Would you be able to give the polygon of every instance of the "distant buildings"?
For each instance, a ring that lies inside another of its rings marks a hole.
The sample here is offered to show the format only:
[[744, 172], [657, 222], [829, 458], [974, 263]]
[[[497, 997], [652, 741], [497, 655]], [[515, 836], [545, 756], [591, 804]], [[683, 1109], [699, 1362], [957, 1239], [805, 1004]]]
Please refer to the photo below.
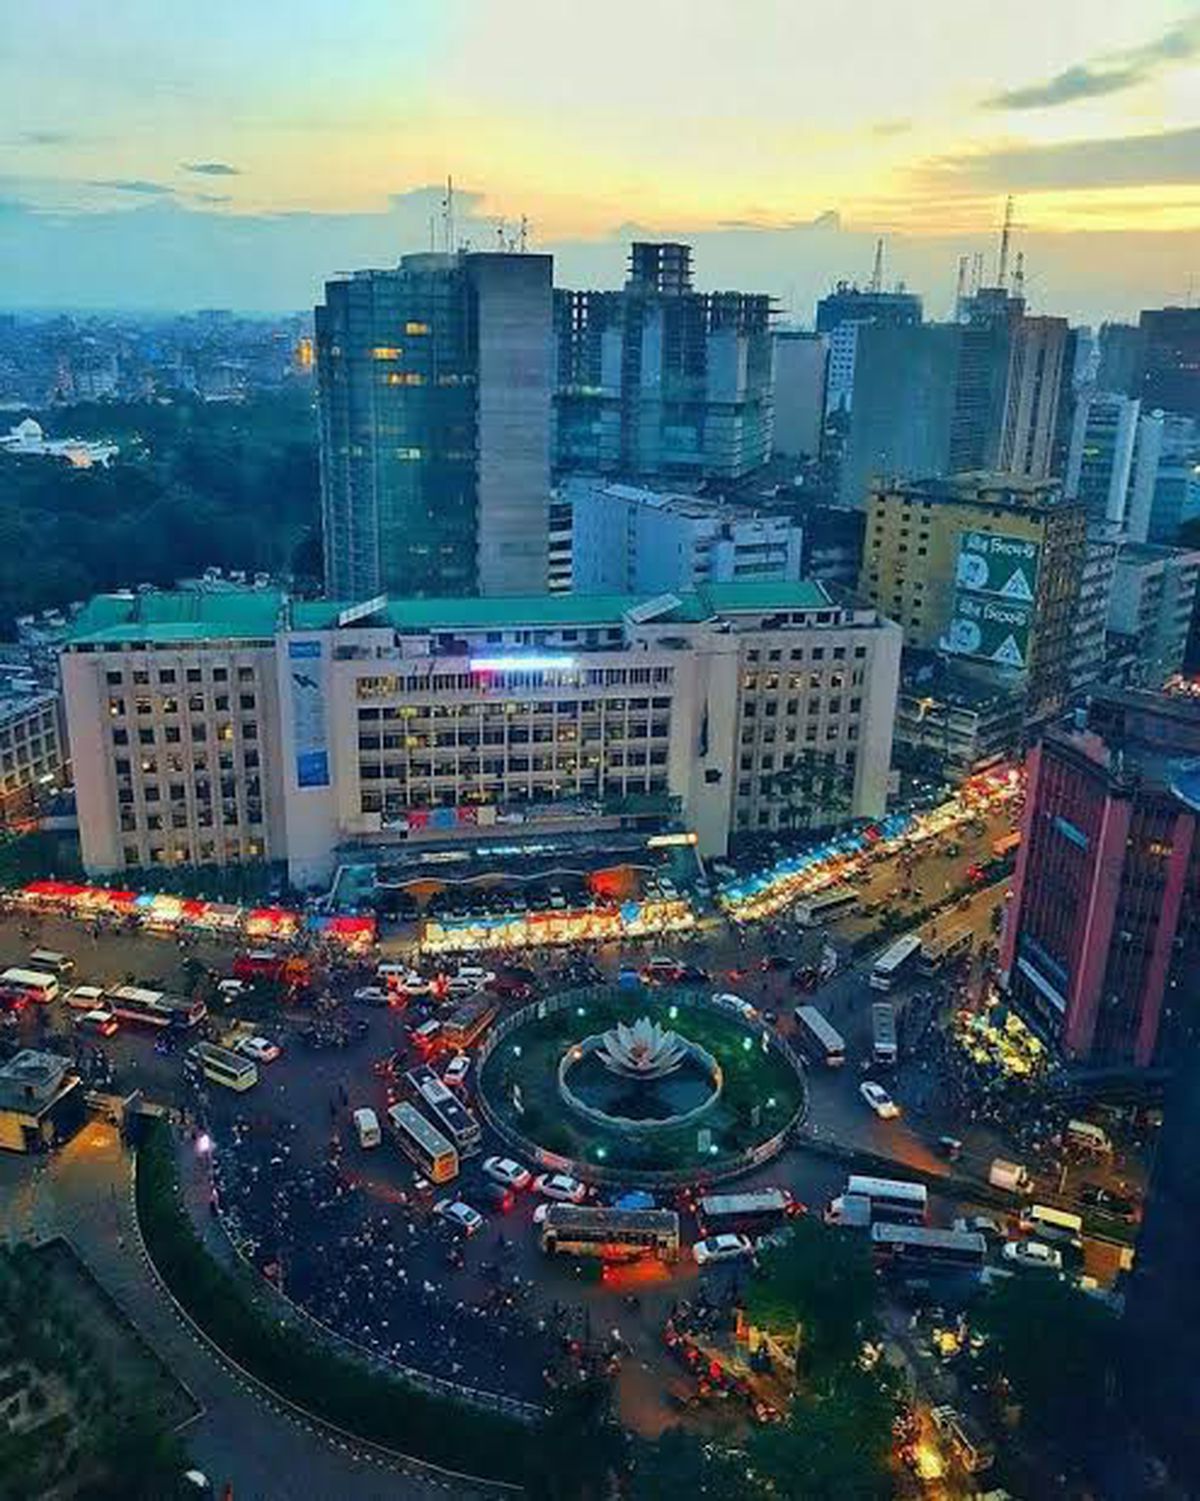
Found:
[[1140, 361], [1140, 394], [1146, 409], [1160, 408], [1167, 412], [1200, 419], [1200, 308], [1169, 307], [1141, 312], [1139, 328], [1141, 338]]
[[64, 460], [73, 467], [84, 469], [97, 465], [105, 468], [119, 452], [118, 444], [73, 438], [63, 439], [47, 439], [40, 424], [34, 418], [25, 418], [5, 435], [0, 435], [0, 452], [19, 457], [40, 457]]
[[764, 463], [772, 452], [772, 376], [771, 299], [765, 294], [695, 291], [689, 245], [635, 242], [631, 248], [628, 279], [622, 291], [554, 291], [555, 403], [555, 467], [632, 479], [738, 479]]
[[1128, 684], [1156, 689], [1183, 667], [1200, 577], [1200, 551], [1130, 543], [1121, 546], [1116, 556], [1108, 619], [1111, 660], [1120, 666], [1120, 679]]
[[1185, 976], [1182, 938], [1200, 901], [1200, 842], [1195, 839], [1200, 798], [1196, 768], [1200, 750], [1200, 705], [1151, 693], [1100, 693], [1069, 727], [1051, 729], [1030, 753], [1022, 841], [1002, 945], [1001, 972], [1011, 999], [1069, 1060], [1081, 1065], [1136, 1068], [1166, 1061], [1174, 987]]
[[464, 253], [406, 255], [395, 270], [367, 270], [327, 283], [325, 301], [315, 313], [326, 590], [335, 597], [362, 602], [386, 591], [410, 596], [533, 593], [547, 588], [550, 424], [551, 258], [534, 254]]
[[787, 516], [766, 514], [700, 497], [681, 495], [597, 479], [572, 478], [564, 482], [559, 495], [570, 503], [572, 515], [572, 577], [575, 593], [659, 593], [718, 582], [795, 581], [801, 576], [802, 532]]
[[21, 675], [0, 674], [0, 823], [7, 824], [33, 812], [39, 800], [61, 789], [67, 781], [67, 755], [60, 720], [59, 694]]
[[829, 354], [828, 339], [823, 335], [804, 331], [779, 329], [774, 332], [774, 427], [773, 448], [775, 454], [793, 458], [812, 458], [819, 454], [825, 409]]
[[863, 289], [848, 282], [839, 282], [832, 292], [819, 300], [816, 307], [816, 332], [826, 336], [830, 349], [826, 394], [826, 411], [849, 411], [853, 405], [860, 329], [867, 325], [889, 328], [919, 327], [924, 319], [920, 296], [903, 290]]
[[1091, 389], [1083, 393], [1076, 405], [1070, 441], [1064, 489], [1067, 497], [1080, 500], [1090, 522], [1124, 526], [1130, 494], [1135, 444], [1138, 434], [1141, 405], [1138, 399]]

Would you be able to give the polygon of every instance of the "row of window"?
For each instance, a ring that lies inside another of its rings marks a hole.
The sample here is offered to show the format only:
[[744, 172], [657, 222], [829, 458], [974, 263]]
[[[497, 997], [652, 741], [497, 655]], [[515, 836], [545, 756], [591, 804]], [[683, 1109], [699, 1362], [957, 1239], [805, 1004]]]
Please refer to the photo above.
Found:
[[[209, 740], [208, 727], [204, 722], [196, 722], [191, 725], [187, 740], [193, 744], [203, 744]], [[214, 740], [223, 743], [233, 743], [235, 739], [234, 724], [228, 722], [215, 726]], [[180, 726], [164, 726], [161, 737], [164, 744], [182, 744], [185, 738]], [[153, 746], [156, 742], [156, 732], [153, 726], [142, 726], [137, 729], [136, 743], [141, 746]], [[111, 730], [112, 745], [119, 748], [128, 747], [131, 743], [129, 730], [118, 725]], [[242, 742], [253, 742], [257, 740], [257, 726], [251, 722], [240, 726], [240, 737]]]
[[201, 840], [194, 846], [195, 856], [193, 861], [193, 846], [185, 842], [168, 846], [153, 844], [143, 853], [137, 844], [125, 844], [122, 849], [125, 867], [133, 868], [146, 864], [161, 865], [170, 863], [185, 864], [212, 864], [223, 860], [227, 862], [252, 861], [263, 857], [265, 850], [264, 842], [256, 837], [242, 841], [225, 839], [223, 848], [214, 840]]
[[798, 662], [810, 661], [815, 662], [844, 660], [851, 654], [854, 659], [861, 660], [866, 659], [867, 647], [859, 645], [851, 650], [843, 645], [830, 648], [819, 646], [810, 648], [800, 647], [793, 648], [785, 653], [782, 648], [772, 648], [764, 651], [755, 647], [746, 651], [746, 660], [751, 663], [758, 663], [762, 661], [769, 663], [779, 663], [783, 661]]
[[[151, 681], [150, 669], [142, 668], [131, 669], [111, 668], [106, 671], [106, 683], [111, 687], [119, 687], [128, 682], [135, 686], [149, 685]], [[162, 666], [155, 669], [154, 681], [157, 686], [164, 687], [175, 685], [180, 681], [178, 668]], [[210, 667], [208, 674], [209, 680], [214, 683], [228, 683], [230, 679], [230, 670], [227, 666], [215, 665]], [[182, 681], [189, 685], [202, 683], [205, 679], [203, 669], [197, 665], [184, 670]], [[243, 665], [235, 668], [235, 679], [240, 684], [254, 683], [255, 678], [255, 668]]]
[[[231, 695], [227, 693], [212, 694], [210, 707], [203, 693], [194, 693], [187, 696], [186, 711], [181, 708], [182, 699], [172, 695], [148, 696], [138, 695], [134, 701], [135, 712], [139, 717], [156, 713], [169, 716], [183, 712], [196, 713], [228, 713], [231, 708]], [[115, 696], [108, 699], [108, 710], [110, 718], [127, 718], [127, 700], [123, 697]], [[237, 705], [240, 712], [253, 712], [257, 707], [257, 698], [253, 692], [243, 692], [237, 695]]]

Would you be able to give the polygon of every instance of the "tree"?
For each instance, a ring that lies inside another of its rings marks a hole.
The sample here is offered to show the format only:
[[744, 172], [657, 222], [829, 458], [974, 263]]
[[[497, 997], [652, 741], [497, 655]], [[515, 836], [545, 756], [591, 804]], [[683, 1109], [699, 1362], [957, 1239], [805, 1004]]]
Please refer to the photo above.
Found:
[[672, 1428], [663, 1433], [657, 1441], [640, 1445], [636, 1451], [631, 1482], [631, 1494], [635, 1501], [711, 1501], [759, 1501], [765, 1494], [762, 1485], [748, 1472], [746, 1455], [742, 1451], [719, 1448], [682, 1429]]
[[763, 1258], [761, 1279], [751, 1284], [747, 1312], [754, 1322], [779, 1331], [801, 1325], [800, 1359], [806, 1362], [810, 1375], [817, 1378], [855, 1360], [874, 1321], [878, 1290], [868, 1247], [861, 1240], [827, 1228], [815, 1219], [798, 1220], [789, 1238], [769, 1250]]
[[622, 1431], [613, 1420], [610, 1387], [602, 1377], [592, 1377], [559, 1390], [530, 1448], [531, 1471], [525, 1482], [526, 1491], [534, 1501], [600, 1501], [611, 1493], [611, 1475], [624, 1464], [625, 1446]]
[[750, 1440], [749, 1455], [752, 1472], [762, 1477], [768, 1494], [796, 1501], [873, 1501], [893, 1493], [887, 1466], [897, 1402], [894, 1384], [882, 1369], [866, 1371], [855, 1365], [842, 1368], [833, 1380], [816, 1393], [796, 1398], [787, 1423], [759, 1430]]

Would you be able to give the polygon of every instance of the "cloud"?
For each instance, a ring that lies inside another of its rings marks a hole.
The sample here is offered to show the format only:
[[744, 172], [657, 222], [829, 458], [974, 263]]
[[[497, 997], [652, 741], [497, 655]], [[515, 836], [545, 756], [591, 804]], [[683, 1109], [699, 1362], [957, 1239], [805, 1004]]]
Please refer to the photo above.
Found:
[[1019, 110], [1051, 107], [1122, 91], [1146, 81], [1166, 66], [1189, 59], [1200, 53], [1200, 15], [1195, 15], [1141, 47], [1104, 55], [1091, 62], [1071, 67], [1042, 82], [1002, 92], [984, 101], [985, 108], [999, 110]]
[[70, 144], [79, 139], [70, 132], [55, 130], [27, 130], [19, 133], [15, 140], [16, 145], [37, 147]]
[[171, 196], [174, 191], [171, 187], [155, 182], [139, 179], [106, 179], [104, 180], [89, 180], [89, 186], [145, 196]]
[[217, 161], [207, 161], [205, 162], [189, 162], [181, 163], [182, 170], [195, 174], [218, 177], [224, 177], [241, 175], [241, 170], [230, 164]]
[[909, 119], [895, 119], [878, 122], [870, 127], [870, 132], [874, 137], [886, 138], [905, 134], [911, 130], [913, 122]]
[[208, 204], [224, 204], [233, 201], [231, 194], [217, 194], [201, 192], [196, 192], [189, 195], [193, 201]]
[[917, 179], [929, 187], [943, 191], [989, 193], [1131, 187], [1200, 182], [1200, 127], [1155, 134], [1073, 141], [1047, 146], [1021, 146], [936, 159], [917, 171]]

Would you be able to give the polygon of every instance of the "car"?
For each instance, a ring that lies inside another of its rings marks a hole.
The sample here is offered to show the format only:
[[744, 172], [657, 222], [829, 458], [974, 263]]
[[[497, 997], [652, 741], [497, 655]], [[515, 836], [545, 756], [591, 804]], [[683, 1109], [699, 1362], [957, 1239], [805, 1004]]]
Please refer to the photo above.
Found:
[[120, 1029], [117, 1017], [110, 1011], [102, 1009], [95, 1009], [81, 1014], [76, 1021], [78, 1029], [92, 1034], [106, 1037], [114, 1035]]
[[490, 1156], [482, 1164], [483, 1173], [494, 1182], [506, 1188], [521, 1190], [529, 1186], [532, 1176], [528, 1169], [512, 1159], [498, 1156]]
[[480, 1230], [484, 1223], [483, 1217], [474, 1209], [463, 1201], [447, 1197], [436, 1202], [432, 1212], [457, 1232], [465, 1236], [472, 1236]]
[[887, 1092], [879, 1084], [868, 1080], [860, 1084], [860, 1095], [880, 1119], [893, 1119], [899, 1116], [900, 1110]]
[[648, 983], [673, 983], [677, 978], [681, 967], [679, 961], [669, 956], [651, 956], [641, 971], [641, 978]]
[[1002, 1257], [1018, 1266], [1061, 1272], [1063, 1263], [1062, 1254], [1059, 1249], [1037, 1240], [1008, 1242], [1002, 1249]]
[[733, 1012], [746, 1021], [756, 1021], [759, 1016], [759, 1012], [750, 1002], [735, 994], [727, 992], [715, 992], [711, 998], [712, 1004]]
[[1137, 1202], [1099, 1184], [1084, 1183], [1079, 1193], [1079, 1202], [1087, 1208], [1109, 1215], [1128, 1223], [1135, 1223], [1140, 1217], [1141, 1210]]
[[566, 1173], [541, 1173], [533, 1181], [534, 1191], [543, 1197], [561, 1202], [580, 1204], [586, 1198], [587, 1189], [585, 1184]]
[[516, 1203], [516, 1196], [513, 1190], [493, 1181], [485, 1181], [479, 1188], [480, 1198], [486, 1209], [503, 1214], [510, 1212]]
[[239, 1038], [234, 1046], [234, 1051], [259, 1063], [269, 1063], [275, 1061], [282, 1053], [279, 1045], [267, 1038], [256, 1035]]
[[419, 996], [429, 994], [433, 986], [433, 981], [416, 971], [395, 970], [383, 975], [381, 966], [380, 976], [390, 986], [408, 996]]
[[696, 1242], [691, 1249], [696, 1264], [702, 1267], [710, 1264], [742, 1258], [753, 1254], [753, 1245], [746, 1235], [731, 1233], [723, 1233]]
[[969, 1217], [961, 1217], [954, 1220], [953, 1228], [957, 1231], [981, 1234], [986, 1240], [1000, 1242], [1007, 1240], [1007, 1232], [1002, 1222], [993, 1217], [984, 1215], [976, 1215]]
[[228, 1005], [243, 995], [249, 988], [245, 981], [235, 978], [227, 978], [219, 981], [216, 987], [217, 993], [224, 1004]]
[[102, 987], [90, 985], [77, 985], [66, 992], [64, 998], [69, 1008], [82, 1011], [91, 1011], [97, 1009], [103, 1009], [105, 994]]
[[356, 988], [352, 993], [352, 999], [357, 1003], [364, 1005], [379, 1007], [387, 1006], [389, 1002], [389, 996], [386, 988], [375, 985], [367, 985]]
[[689, 963], [680, 966], [677, 972], [678, 982], [685, 985], [702, 985], [710, 982], [711, 978], [709, 971], [698, 965]]
[[471, 1065], [471, 1059], [466, 1054], [458, 1054], [450, 1059], [442, 1075], [443, 1083], [451, 1087], [459, 1087], [464, 1083]]
[[431, 1019], [422, 1023], [411, 1032], [411, 1040], [414, 1046], [418, 1051], [427, 1055], [436, 1050], [440, 1046], [441, 1023], [436, 1019]]

